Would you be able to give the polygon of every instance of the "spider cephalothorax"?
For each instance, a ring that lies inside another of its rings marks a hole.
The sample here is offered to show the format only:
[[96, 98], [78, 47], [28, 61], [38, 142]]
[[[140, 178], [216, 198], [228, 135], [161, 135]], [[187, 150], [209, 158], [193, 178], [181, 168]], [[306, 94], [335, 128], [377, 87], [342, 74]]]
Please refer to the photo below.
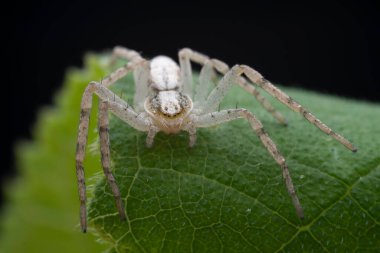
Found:
[[[147, 132], [147, 147], [151, 146], [157, 132], [176, 133], [182, 130], [188, 132], [190, 138], [189, 145], [194, 146], [196, 139], [196, 129], [218, 125], [233, 120], [242, 118], [248, 121], [252, 129], [260, 139], [262, 143], [281, 168], [286, 187], [291, 198], [297, 214], [302, 219], [304, 215], [300, 202], [296, 194], [285, 159], [264, 129], [262, 124], [256, 116], [244, 108], [237, 108], [225, 110], [216, 110], [227, 92], [235, 83], [254, 96], [266, 110], [272, 114], [281, 124], [286, 124], [286, 120], [258, 91], [255, 87], [244, 78], [248, 78], [255, 85], [263, 89], [291, 109], [299, 113], [309, 122], [351, 150], [356, 151], [355, 147], [350, 142], [323, 123], [293, 99], [262, 77], [260, 73], [245, 65], [236, 65], [231, 69], [222, 61], [215, 59], [211, 59], [204, 55], [186, 48], [179, 51], [179, 58], [180, 66], [167, 56], [158, 56], [149, 61], [144, 59], [136, 51], [119, 47], [115, 47], [112, 59], [119, 57], [129, 60], [128, 64], [116, 70], [100, 82], [91, 82], [86, 89], [82, 99], [76, 156], [76, 165], [81, 207], [80, 212], [80, 218], [82, 231], [86, 232], [86, 194], [85, 190], [83, 161], [85, 153], [92, 97], [94, 93], [100, 97], [98, 120], [102, 161], [102, 165], [107, 179], [116, 200], [116, 206], [121, 218], [125, 219], [125, 213], [119, 190], [110, 168], [110, 157], [108, 127], [108, 111], [110, 111], [122, 120], [137, 130]], [[132, 71], [134, 72], [136, 90], [132, 107], [125, 101], [107, 88], [107, 87]], [[199, 78], [199, 83], [195, 88], [195, 95], [193, 96], [193, 81], [190, 61], [203, 65]], [[209, 86], [214, 80], [216, 71], [224, 75], [214, 88]], [[211, 92], [207, 91], [212, 88]]]
[[169, 119], [174, 119], [180, 117], [184, 117], [189, 114], [192, 108], [192, 102], [190, 98], [180, 92], [176, 91], [161, 91], [146, 100], [145, 105], [145, 110], [149, 113], [154, 117], [158, 116]]
[[156, 123], [160, 125], [161, 130], [167, 133], [176, 133], [182, 130], [182, 125], [184, 121], [190, 113], [193, 106], [190, 98], [180, 92], [173, 90], [167, 91], [159, 91], [154, 95], [147, 98], [145, 102], [144, 107], [146, 111], [152, 118]]

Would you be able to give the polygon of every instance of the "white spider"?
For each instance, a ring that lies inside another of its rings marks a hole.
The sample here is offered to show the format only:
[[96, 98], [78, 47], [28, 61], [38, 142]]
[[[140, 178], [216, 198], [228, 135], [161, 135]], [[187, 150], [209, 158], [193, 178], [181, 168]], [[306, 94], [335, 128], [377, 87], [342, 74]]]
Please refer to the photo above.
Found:
[[[86, 195], [83, 162], [85, 151], [92, 99], [94, 93], [100, 98], [98, 118], [100, 140], [101, 158], [103, 169], [116, 201], [116, 206], [122, 220], [126, 217], [118, 187], [110, 168], [110, 157], [108, 127], [108, 110], [137, 130], [147, 132], [146, 142], [148, 147], [152, 145], [156, 132], [175, 133], [186, 130], [189, 134], [189, 146], [194, 146], [196, 139], [196, 128], [209, 127], [240, 118], [246, 119], [265, 147], [281, 168], [283, 177], [297, 214], [301, 218], [303, 218], [303, 211], [294, 187], [284, 158], [263, 128], [262, 124], [251, 112], [242, 108], [238, 109], [218, 110], [218, 106], [234, 82], [256, 97], [263, 107], [268, 111], [282, 124], [286, 124], [284, 117], [258, 92], [254, 86], [246, 81], [242, 74], [255, 84], [260, 87], [293, 110], [303, 115], [305, 119], [327, 134], [334, 138], [352, 151], [356, 151], [355, 147], [346, 139], [332, 130], [290, 97], [265, 79], [258, 72], [246, 65], [236, 65], [231, 69], [222, 61], [210, 58], [202, 54], [186, 48], [179, 51], [180, 68], [172, 59], [165, 56], [158, 56], [149, 61], [143, 58], [135, 51], [120, 47], [116, 47], [113, 52], [112, 61], [119, 57], [129, 60], [126, 65], [116, 70], [100, 82], [91, 82], [84, 91], [81, 107], [76, 156], [76, 169], [78, 181], [80, 204], [80, 220], [82, 232], [86, 232]], [[132, 71], [134, 72], [136, 89], [133, 107], [106, 88]], [[195, 89], [194, 102], [192, 98], [193, 80], [190, 60], [203, 66], [200, 74], [199, 83]], [[208, 93], [211, 81], [215, 74], [214, 69], [224, 75], [217, 85]]]

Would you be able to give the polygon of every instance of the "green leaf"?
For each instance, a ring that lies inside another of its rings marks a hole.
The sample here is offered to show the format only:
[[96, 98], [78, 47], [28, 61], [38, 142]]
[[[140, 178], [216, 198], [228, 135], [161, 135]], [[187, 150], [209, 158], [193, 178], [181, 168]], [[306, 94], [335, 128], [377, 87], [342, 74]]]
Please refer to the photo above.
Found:
[[[335, 130], [353, 141], [359, 148], [358, 154], [351, 152], [307, 122], [300, 116], [274, 100], [270, 99], [287, 118], [290, 124], [287, 128], [280, 125], [248, 94], [235, 86], [223, 101], [222, 108], [245, 107], [256, 114], [287, 160], [299, 196], [305, 212], [305, 218], [302, 222], [297, 217], [285, 187], [279, 167], [267, 152], [246, 121], [240, 120], [209, 129], [200, 129], [197, 133], [198, 139], [195, 148], [189, 148], [187, 132], [176, 135], [158, 134], [152, 149], [145, 146], [146, 134], [135, 130], [115, 117], [111, 119], [110, 130], [112, 167], [123, 196], [127, 217], [125, 222], [120, 221], [110, 189], [103, 176], [99, 177], [90, 206], [89, 217], [99, 236], [110, 244], [111, 252], [339, 252], [373, 252], [380, 248], [380, 154], [378, 150], [380, 142], [380, 109], [379, 105], [339, 98], [288, 88], [283, 89]], [[134, 87], [130, 76], [115, 85], [113, 90], [131, 103]]]
[[[99, 59], [91, 56], [86, 58], [86, 70], [70, 70], [66, 76], [64, 86], [55, 99], [55, 107], [45, 108], [39, 112], [37, 123], [33, 130], [33, 141], [19, 143], [16, 150], [17, 156], [18, 178], [8, 186], [7, 191], [9, 200], [2, 215], [0, 225], [0, 252], [60, 252], [64, 253], [87, 252], [100, 252], [107, 246], [95, 242], [95, 238], [90, 234], [85, 235], [81, 233], [79, 228], [78, 197], [75, 169], [75, 149], [81, 98], [84, 89], [90, 80], [97, 80], [105, 75], [104, 70], [99, 67]], [[86, 161], [87, 175], [90, 176], [101, 170], [98, 154], [89, 154]], [[96, 140], [96, 134], [92, 129], [89, 134], [90, 143]], [[95, 128], [97, 122], [93, 122], [91, 127]]]
[[[233, 88], [224, 101], [221, 108], [245, 107], [255, 113], [262, 121], [267, 131], [287, 159], [292, 177], [305, 212], [305, 218], [302, 222], [296, 216], [282, 179], [280, 170], [245, 121], [240, 120], [209, 129], [199, 129], [196, 147], [188, 148], [188, 134], [168, 135], [159, 133], [152, 148], [145, 148], [146, 134], [136, 131], [116, 118], [111, 118], [110, 132], [112, 155], [112, 168], [123, 195], [128, 219], [124, 223], [119, 220], [113, 197], [101, 171], [98, 151], [96, 132], [96, 103], [93, 111], [85, 169], [88, 184], [96, 182], [90, 205], [89, 216], [94, 234], [107, 245], [95, 243], [93, 235], [79, 233], [79, 205], [75, 172], [75, 148], [81, 95], [88, 82], [100, 79], [110, 71], [102, 57], [87, 57], [85, 69], [69, 71], [64, 87], [56, 99], [56, 107], [42, 110], [34, 132], [34, 141], [19, 145], [17, 151], [21, 177], [8, 188], [10, 202], [1, 220], [0, 252], [99, 252], [109, 246], [110, 252], [322, 252], [375, 252], [380, 246], [380, 155], [378, 149], [380, 142], [380, 105], [339, 98], [288, 88], [282, 88], [327, 124], [354, 142], [359, 149], [358, 153], [352, 153], [274, 99], [270, 99], [289, 121], [289, 127], [281, 126], [249, 95], [237, 87]], [[134, 91], [132, 77], [128, 76], [114, 87], [115, 92], [131, 102]]]

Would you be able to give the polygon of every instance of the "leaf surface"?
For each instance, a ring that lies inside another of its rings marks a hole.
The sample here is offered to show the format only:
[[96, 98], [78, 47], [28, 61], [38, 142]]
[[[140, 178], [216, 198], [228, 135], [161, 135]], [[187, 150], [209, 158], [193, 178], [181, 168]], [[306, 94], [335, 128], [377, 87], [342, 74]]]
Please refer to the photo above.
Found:
[[[75, 149], [80, 109], [80, 102], [85, 86], [92, 80], [98, 80], [105, 75], [104, 70], [99, 65], [99, 57], [89, 56], [86, 59], [86, 68], [82, 70], [72, 69], [67, 73], [63, 87], [54, 99], [55, 106], [42, 108], [38, 114], [38, 119], [33, 130], [33, 141], [27, 141], [19, 142], [16, 147], [18, 174], [17, 178], [7, 186], [8, 203], [2, 213], [0, 224], [0, 252], [53, 252], [58, 253], [100, 252], [106, 248], [104, 244], [97, 243], [94, 236], [90, 234], [81, 234], [79, 227], [79, 211], [78, 192], [76, 184], [75, 163]], [[98, 153], [89, 152], [85, 163], [87, 177], [101, 170]], [[97, 140], [97, 134], [93, 131], [97, 123], [93, 120], [89, 136], [89, 144]], [[93, 119], [97, 113], [93, 111]]]
[[[376, 105], [288, 88], [283, 89], [335, 130], [353, 141], [360, 148], [358, 153], [351, 152], [274, 99], [270, 99], [289, 121], [289, 127], [280, 126], [250, 95], [235, 86], [223, 101], [221, 108], [244, 107], [256, 114], [287, 160], [296, 188], [305, 212], [305, 219], [301, 221], [297, 217], [283, 182], [280, 169], [263, 146], [248, 124], [242, 119], [212, 128], [198, 130], [196, 147], [188, 148], [188, 133], [174, 135], [158, 134], [152, 149], [145, 146], [146, 134], [135, 130], [115, 117], [111, 118], [110, 131], [112, 167], [122, 194], [127, 216], [127, 222], [120, 222], [110, 190], [102, 176], [99, 180], [90, 207], [90, 219], [101, 238], [109, 242], [114, 252], [332, 252], [370, 252], [380, 248], [380, 154], [378, 150], [380, 142], [380, 116], [380, 107]], [[130, 76], [116, 84], [113, 90], [131, 103], [133, 92], [133, 82]]]
[[[93, 233], [103, 242], [107, 242], [110, 252], [350, 252], [375, 252], [380, 246], [380, 143], [380, 105], [345, 99], [289, 88], [283, 89], [335, 130], [354, 142], [360, 151], [354, 154], [275, 100], [268, 98], [289, 121], [289, 127], [281, 127], [249, 94], [235, 86], [223, 102], [221, 108], [245, 107], [257, 115], [287, 160], [294, 183], [305, 212], [305, 218], [302, 222], [297, 217], [283, 182], [280, 169], [244, 120], [238, 120], [213, 128], [199, 130], [195, 148], [188, 148], [188, 134], [171, 135], [158, 134], [152, 148], [145, 148], [146, 134], [137, 131], [112, 116], [110, 128], [112, 167], [122, 194], [128, 219], [124, 222], [120, 222], [114, 203], [113, 197], [101, 171], [96, 133], [96, 102], [93, 109], [88, 149], [85, 165], [88, 186], [95, 182], [96, 186], [89, 189], [90, 202], [89, 215]], [[0, 252], [101, 252], [106, 246], [96, 243], [91, 233], [84, 235], [79, 230], [79, 205], [75, 173], [75, 148], [81, 95], [88, 82], [100, 79], [110, 72], [101, 56], [87, 57], [85, 70], [69, 72], [63, 89], [56, 98], [56, 107], [42, 110], [34, 132], [34, 141], [18, 145], [18, 163], [20, 178], [8, 188], [10, 201], [1, 220]], [[114, 86], [113, 90], [131, 103], [134, 90], [132, 77], [128, 76]]]

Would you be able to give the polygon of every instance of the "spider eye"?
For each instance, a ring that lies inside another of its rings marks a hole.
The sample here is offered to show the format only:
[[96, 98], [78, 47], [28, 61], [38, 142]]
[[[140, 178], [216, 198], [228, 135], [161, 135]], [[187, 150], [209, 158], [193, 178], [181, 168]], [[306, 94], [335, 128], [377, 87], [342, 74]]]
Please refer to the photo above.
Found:
[[168, 107], [165, 107], [164, 110], [167, 111], [168, 109]]

